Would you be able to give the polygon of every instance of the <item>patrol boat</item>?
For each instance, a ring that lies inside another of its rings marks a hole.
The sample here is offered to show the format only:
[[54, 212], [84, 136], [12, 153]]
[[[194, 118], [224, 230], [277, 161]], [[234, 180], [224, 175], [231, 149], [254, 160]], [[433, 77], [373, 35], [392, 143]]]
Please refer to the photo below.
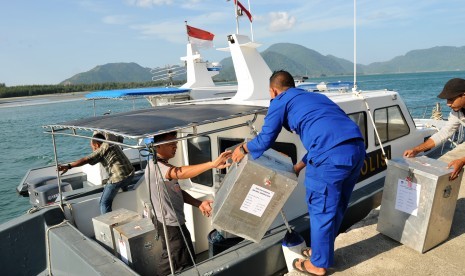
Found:
[[[125, 138], [122, 142], [108, 141], [129, 149], [127, 153], [140, 160], [142, 169], [151, 145], [147, 138], [176, 130], [179, 134], [176, 140], [166, 142], [179, 141], [177, 155], [170, 161], [174, 165], [196, 164], [212, 160], [226, 149], [254, 136], [257, 130], [261, 129], [269, 103], [268, 82], [271, 71], [257, 50], [258, 44], [244, 35], [234, 34], [227, 37], [238, 81], [237, 93], [230, 99], [199, 101], [189, 101], [151, 108], [48, 125], [44, 127], [53, 138], [62, 135], [74, 139], [90, 139], [94, 130]], [[95, 189], [63, 191], [74, 181], [82, 181], [83, 175], [73, 169], [63, 176], [56, 174], [55, 185], [59, 191], [56, 201], [0, 225], [0, 245], [2, 249], [1, 267], [5, 274], [47, 275], [99, 275], [103, 274], [124, 275], [135, 275], [140, 272], [135, 269], [134, 263], [127, 265], [123, 254], [116, 255], [97, 242], [92, 219], [100, 215], [98, 205], [102, 190]], [[386, 168], [385, 157], [392, 158], [401, 156], [404, 150], [419, 144], [437, 130], [426, 127], [417, 128], [398, 92], [385, 90], [324, 93], [341, 107], [359, 126], [365, 141], [367, 156], [358, 182], [355, 187], [341, 231], [363, 218], [371, 210], [380, 204]], [[196, 265], [180, 273], [187, 275], [237, 275], [242, 272], [251, 275], [271, 275], [285, 269], [285, 262], [280, 243], [286, 231], [282, 218], [277, 217], [259, 243], [243, 240], [219, 253], [211, 248], [216, 245], [208, 237], [213, 231], [210, 219], [203, 217], [198, 210], [185, 205], [186, 223], [194, 243]], [[149, 188], [140, 170], [136, 179], [128, 191], [118, 193], [113, 203], [113, 210], [124, 209], [144, 215], [150, 207]], [[298, 184], [283, 208], [290, 226], [305, 237], [309, 238], [309, 220], [304, 196], [305, 191], [302, 172]], [[180, 181], [181, 186], [194, 197], [200, 199], [215, 199], [224, 171], [210, 170], [195, 178]], [[296, 163], [306, 152], [297, 135], [283, 130], [273, 148], [288, 155]], [[160, 249], [160, 243], [153, 239], [143, 247]], [[95, 177], [103, 178], [98, 167], [95, 171]], [[64, 163], [70, 160], [61, 160], [56, 156], [56, 163]], [[47, 198], [44, 194], [38, 193], [36, 199]], [[226, 247], [227, 240], [221, 245]]]

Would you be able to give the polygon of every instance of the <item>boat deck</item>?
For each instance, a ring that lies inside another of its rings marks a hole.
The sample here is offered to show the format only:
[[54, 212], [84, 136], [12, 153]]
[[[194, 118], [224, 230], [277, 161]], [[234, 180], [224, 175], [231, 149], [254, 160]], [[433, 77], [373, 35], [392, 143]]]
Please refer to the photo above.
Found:
[[[347, 232], [341, 234], [337, 237], [335, 245], [335, 267], [328, 270], [328, 275], [375, 275], [379, 276], [392, 275], [465, 275], [465, 263], [463, 258], [465, 254], [465, 181], [463, 178], [456, 207], [450, 234], [448, 239], [434, 248], [422, 254], [380, 233], [376, 229], [378, 220], [379, 208], [374, 210], [364, 219], [350, 228]], [[447, 162], [458, 157], [447, 155], [440, 159]], [[283, 273], [287, 276], [298, 276], [304, 274], [297, 272]]]

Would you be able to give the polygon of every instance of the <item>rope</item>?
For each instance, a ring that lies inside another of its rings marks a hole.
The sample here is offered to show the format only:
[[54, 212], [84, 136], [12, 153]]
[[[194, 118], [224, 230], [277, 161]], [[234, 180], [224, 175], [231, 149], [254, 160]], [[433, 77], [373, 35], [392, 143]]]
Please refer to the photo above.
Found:
[[431, 119], [438, 120], [443, 120], [441, 108], [439, 104], [440, 103], [436, 103], [436, 105], [433, 109], [432, 112]]
[[366, 99], [361, 93], [362, 92], [355, 92], [354, 90], [355, 95], [363, 100], [366, 106], [367, 112], [369, 114], [370, 120], [374, 128], [375, 134], [376, 137], [379, 143], [381, 151], [382, 151], [382, 157], [385, 161], [386, 165], [388, 164], [388, 159], [384, 150], [384, 148], [381, 140], [375, 123], [368, 103]]
[[59, 203], [60, 202], [56, 202], [54, 203], [49, 204], [42, 206], [34, 206], [30, 208], [25, 212], [28, 214], [32, 214], [43, 209], [52, 207], [59, 206], [63, 213], [64, 213], [63, 205], [62, 207]]
[[47, 259], [47, 267], [49, 275], [51, 276], [53, 275], [52, 271], [51, 262], [51, 250], [49, 237], [49, 233], [51, 229], [57, 228], [62, 226], [67, 223], [68, 223], [68, 220], [65, 219], [64, 221], [56, 225], [47, 228], [46, 233], [46, 241]]

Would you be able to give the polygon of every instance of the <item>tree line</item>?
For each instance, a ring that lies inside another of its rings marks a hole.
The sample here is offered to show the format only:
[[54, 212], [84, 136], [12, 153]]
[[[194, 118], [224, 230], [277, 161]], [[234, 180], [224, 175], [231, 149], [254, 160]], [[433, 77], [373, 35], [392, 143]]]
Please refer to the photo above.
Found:
[[[69, 84], [47, 85], [27, 85], [7, 87], [4, 83], [0, 83], [0, 98], [20, 97], [53, 94], [60, 94], [78, 92], [107, 90], [135, 88], [152, 87], [164, 86], [167, 84], [163, 81], [150, 81], [148, 82], [130, 82], [126, 83], [112, 82], [104, 83], [82, 84]], [[174, 81], [173, 84], [178, 85], [183, 83], [183, 81]]]

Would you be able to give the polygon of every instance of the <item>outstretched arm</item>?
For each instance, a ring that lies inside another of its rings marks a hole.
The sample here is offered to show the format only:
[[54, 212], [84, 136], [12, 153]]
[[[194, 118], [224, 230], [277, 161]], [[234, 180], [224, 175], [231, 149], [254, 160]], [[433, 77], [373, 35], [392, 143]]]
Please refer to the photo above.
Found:
[[166, 179], [188, 179], [197, 176], [202, 173], [208, 170], [213, 168], [222, 169], [231, 165], [225, 162], [231, 157], [231, 151], [228, 151], [221, 153], [219, 157], [213, 161], [200, 164], [196, 165], [192, 165], [179, 167], [174, 167], [166, 172]]
[[67, 172], [70, 169], [76, 167], [82, 166], [89, 163], [87, 156], [82, 158], [76, 161], [66, 164], [62, 164], [58, 165], [58, 170], [63, 172], [63, 174]]
[[418, 154], [425, 151], [433, 148], [434, 146], [435, 148], [435, 143], [432, 139], [428, 139], [423, 143], [411, 149], [405, 150], [403, 156], [406, 157], [414, 157]]

